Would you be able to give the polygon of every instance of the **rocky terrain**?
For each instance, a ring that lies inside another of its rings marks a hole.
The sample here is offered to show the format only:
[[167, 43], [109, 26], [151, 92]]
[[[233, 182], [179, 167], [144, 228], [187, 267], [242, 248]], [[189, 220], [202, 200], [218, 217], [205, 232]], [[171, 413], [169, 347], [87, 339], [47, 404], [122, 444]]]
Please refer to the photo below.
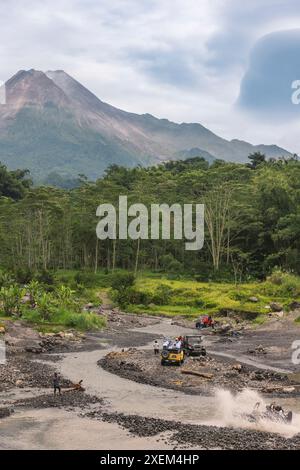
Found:
[[[233, 423], [220, 420], [217, 425], [184, 418], [184, 408], [178, 415], [182, 403], [190, 414], [195, 406], [200, 416], [202, 399], [205, 410], [209, 402], [214, 409], [214, 394], [216, 390], [225, 389], [232, 392], [232, 399], [244, 389], [249, 390], [266, 400], [289, 400], [289, 407], [299, 402], [299, 389], [295, 374], [287, 374], [247, 364], [240, 359], [250, 357], [271, 364], [277, 361], [276, 350], [272, 349], [274, 341], [278, 341], [276, 327], [259, 329], [255, 332], [244, 327], [241, 335], [232, 335], [233, 328], [227, 329], [221, 334], [205, 331], [205, 340], [208, 351], [207, 356], [198, 358], [189, 357], [182, 367], [161, 366], [159, 357], [154, 356], [151, 345], [154, 339], [161, 339], [166, 331], [181, 332], [191, 331], [186, 323], [182, 326], [163, 319], [123, 314], [116, 309], [100, 313], [108, 317], [107, 329], [100, 333], [88, 333], [83, 335], [74, 331], [40, 334], [19, 321], [6, 323], [0, 336], [6, 340], [7, 352], [7, 363], [0, 366], [0, 436], [5, 447], [9, 446], [6, 436], [6, 429], [11, 429], [16, 416], [20, 424], [23, 418], [25, 431], [28, 413], [35, 417], [36, 410], [45, 410], [42, 420], [51, 423], [51, 410], [76, 416], [84, 422], [82, 430], [87, 436], [94, 423], [116, 425], [144, 444], [144, 438], [154, 436], [160, 445], [170, 448], [265, 449], [295, 449], [300, 447], [297, 421], [288, 436], [279, 429], [273, 432], [273, 425], [268, 425], [266, 429], [256, 428], [238, 420]], [[54, 370], [59, 372], [63, 395], [53, 395], [52, 382]], [[288, 334], [282, 337], [280, 344], [281, 350], [286, 350], [292, 337], [291, 329], [287, 328]], [[234, 349], [237, 359], [218, 355]], [[84, 390], [73, 387], [82, 377]], [[196, 372], [201, 375], [182, 374], [182, 370]], [[97, 371], [102, 371], [98, 380]]]
[[99, 365], [109, 371], [138, 382], [183, 391], [189, 394], [212, 394], [215, 388], [224, 388], [235, 392], [240, 391], [247, 387], [272, 396], [279, 395], [300, 395], [300, 390], [287, 375], [272, 371], [264, 370], [241, 364], [235, 361], [209, 355], [202, 357], [190, 357], [186, 358], [184, 365], [180, 367], [173, 365], [161, 366], [160, 356], [154, 356], [152, 351], [132, 348], [126, 351], [112, 352], [99, 361]]

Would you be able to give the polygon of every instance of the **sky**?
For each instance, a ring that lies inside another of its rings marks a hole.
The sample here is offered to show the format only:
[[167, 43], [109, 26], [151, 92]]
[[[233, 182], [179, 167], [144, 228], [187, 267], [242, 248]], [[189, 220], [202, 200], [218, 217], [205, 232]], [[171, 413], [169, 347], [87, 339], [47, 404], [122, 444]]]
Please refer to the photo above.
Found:
[[296, 89], [292, 89], [292, 83], [300, 79], [300, 0], [253, 0], [246, 2], [238, 0], [42, 0], [0, 0], [0, 80], [5, 81], [20, 69], [54, 70], [63, 69], [92, 91], [102, 100], [127, 111], [150, 114], [178, 122], [199, 122], [217, 134], [228, 139], [238, 138], [253, 143], [277, 144], [293, 152], [300, 153], [299, 129], [300, 125], [300, 104], [293, 104], [291, 98]]

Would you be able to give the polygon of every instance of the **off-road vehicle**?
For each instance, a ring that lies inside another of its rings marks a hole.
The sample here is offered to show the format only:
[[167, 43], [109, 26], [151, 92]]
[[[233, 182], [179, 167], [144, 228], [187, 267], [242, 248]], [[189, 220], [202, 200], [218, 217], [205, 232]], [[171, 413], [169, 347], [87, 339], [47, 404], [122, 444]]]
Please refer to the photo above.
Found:
[[184, 352], [183, 348], [178, 349], [174, 346], [175, 347], [170, 347], [167, 349], [163, 349], [161, 353], [161, 364], [164, 365], [169, 364], [173, 364], [180, 365], [184, 363]]
[[183, 348], [186, 356], [205, 356], [206, 354], [206, 350], [204, 346], [202, 344], [202, 336], [200, 335], [187, 335], [183, 337]]

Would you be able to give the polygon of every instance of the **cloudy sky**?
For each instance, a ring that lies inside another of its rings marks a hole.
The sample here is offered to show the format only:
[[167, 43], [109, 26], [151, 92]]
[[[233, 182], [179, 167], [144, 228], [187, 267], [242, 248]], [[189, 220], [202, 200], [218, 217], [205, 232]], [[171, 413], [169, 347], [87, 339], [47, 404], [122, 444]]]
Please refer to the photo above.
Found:
[[99, 98], [125, 110], [141, 113], [149, 113], [178, 122], [199, 122], [223, 137], [244, 139], [254, 143], [275, 143], [300, 154], [300, 105], [291, 104], [292, 82], [300, 79], [300, 0], [253, 0], [246, 2], [238, 0], [42, 0], [1, 0], [0, 5], [0, 79], [4, 81], [20, 69], [56, 70], [63, 69], [95, 93]]

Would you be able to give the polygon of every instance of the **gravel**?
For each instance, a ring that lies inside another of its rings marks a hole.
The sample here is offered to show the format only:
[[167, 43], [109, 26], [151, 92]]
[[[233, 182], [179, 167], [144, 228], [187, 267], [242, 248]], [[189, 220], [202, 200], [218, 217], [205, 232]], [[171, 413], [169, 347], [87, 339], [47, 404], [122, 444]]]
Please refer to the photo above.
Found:
[[144, 437], [156, 436], [167, 431], [172, 432], [171, 436], [167, 439], [176, 447], [185, 445], [191, 447], [199, 447], [205, 449], [220, 449], [224, 450], [233, 449], [245, 450], [290, 449], [299, 449], [300, 445], [300, 433], [291, 438], [285, 438], [277, 434], [246, 429], [239, 429], [227, 427], [220, 427], [212, 426], [183, 424], [179, 422], [143, 417], [136, 415], [128, 415], [113, 413], [102, 413], [93, 412], [85, 414], [91, 418], [96, 418], [108, 422], [118, 424], [135, 436]]
[[[116, 374], [124, 378], [154, 386], [158, 386], [184, 392], [188, 394], [205, 395], [211, 395], [215, 388], [225, 388], [235, 392], [240, 391], [247, 387], [260, 391], [265, 387], [277, 386], [277, 396], [283, 394], [279, 391], [290, 384], [287, 376], [271, 371], [254, 369], [245, 365], [241, 366], [233, 360], [211, 357], [208, 355], [204, 357], [187, 358], [184, 365], [180, 367], [172, 365], [161, 366], [160, 357], [154, 356], [152, 351], [146, 350], [138, 350], [133, 347], [125, 351], [112, 352], [108, 354], [98, 362], [98, 365], [108, 371]], [[202, 377], [183, 374], [181, 372], [182, 368], [197, 372], [212, 375], [212, 379]]]

